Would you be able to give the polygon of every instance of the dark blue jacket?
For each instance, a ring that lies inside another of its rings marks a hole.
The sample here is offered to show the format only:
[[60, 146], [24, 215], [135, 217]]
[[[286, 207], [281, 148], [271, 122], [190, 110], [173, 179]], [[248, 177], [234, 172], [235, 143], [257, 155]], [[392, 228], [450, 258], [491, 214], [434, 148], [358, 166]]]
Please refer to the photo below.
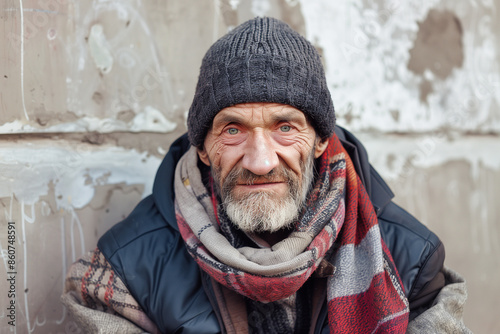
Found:
[[[127, 218], [110, 229], [98, 242], [98, 247], [113, 267], [114, 271], [123, 281], [145, 312], [163, 333], [214, 333], [225, 332], [219, 323], [217, 306], [214, 301], [212, 288], [207, 275], [199, 270], [198, 266], [188, 253], [178, 230], [174, 209], [174, 175], [176, 163], [190, 146], [186, 134], [174, 142], [159, 168], [153, 187], [153, 194], [142, 200]], [[444, 283], [441, 272], [444, 260], [444, 248], [439, 238], [413, 217], [391, 201], [393, 194], [387, 185], [369, 163], [365, 149], [355, 137], [344, 129], [337, 127], [336, 133], [352, 159], [356, 169], [366, 188], [376, 211], [383, 238], [391, 252], [404, 285], [405, 291], [410, 303], [410, 319], [426, 308], [428, 303], [432, 301]], [[315, 333], [321, 333], [327, 329], [326, 314], [326, 307], [323, 307], [317, 322]]]

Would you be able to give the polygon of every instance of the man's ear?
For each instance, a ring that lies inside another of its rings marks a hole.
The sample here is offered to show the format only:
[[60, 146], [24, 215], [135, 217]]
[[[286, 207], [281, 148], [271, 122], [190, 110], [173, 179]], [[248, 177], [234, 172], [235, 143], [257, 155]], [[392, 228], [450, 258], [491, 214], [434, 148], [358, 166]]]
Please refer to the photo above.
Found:
[[321, 156], [326, 149], [328, 145], [329, 141], [328, 137], [327, 139], [322, 140], [318, 140], [315, 146], [315, 158], [317, 158]]
[[204, 147], [200, 148], [197, 148], [197, 152], [200, 159], [205, 165], [210, 166], [210, 161], [208, 157], [208, 155]]

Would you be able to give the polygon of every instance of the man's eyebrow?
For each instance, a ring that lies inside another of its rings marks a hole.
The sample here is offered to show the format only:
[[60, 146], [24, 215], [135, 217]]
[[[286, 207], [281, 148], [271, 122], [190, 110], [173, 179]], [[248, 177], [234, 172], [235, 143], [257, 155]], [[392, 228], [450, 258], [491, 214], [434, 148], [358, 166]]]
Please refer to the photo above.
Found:
[[240, 115], [231, 114], [227, 113], [229, 114], [223, 114], [216, 118], [218, 119], [216, 121], [215, 118], [213, 124], [217, 123], [217, 125], [235, 123], [240, 123], [244, 121], [244, 117], [238, 116]]
[[273, 114], [270, 119], [275, 122], [283, 121], [287, 121], [303, 123], [307, 121], [302, 112], [295, 110], [285, 110], [285, 111]]
[[[301, 111], [297, 110], [283, 110], [278, 112], [271, 114], [270, 117], [270, 121], [274, 123], [281, 122], [288, 122], [307, 123], [307, 119]], [[217, 115], [212, 124], [212, 128], [215, 126], [223, 126], [227, 124], [235, 123], [240, 124], [244, 124], [248, 119], [243, 115], [232, 113], [226, 113]]]

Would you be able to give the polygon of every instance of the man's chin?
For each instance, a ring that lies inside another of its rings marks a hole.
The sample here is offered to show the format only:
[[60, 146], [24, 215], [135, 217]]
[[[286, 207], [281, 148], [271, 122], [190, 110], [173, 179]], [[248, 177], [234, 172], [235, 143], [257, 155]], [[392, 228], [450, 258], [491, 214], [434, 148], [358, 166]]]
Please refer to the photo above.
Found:
[[289, 226], [295, 221], [299, 210], [294, 200], [289, 196], [280, 196], [271, 192], [263, 191], [247, 193], [241, 198], [235, 198], [237, 195], [224, 204], [227, 215], [236, 226], [245, 232], [274, 232]]

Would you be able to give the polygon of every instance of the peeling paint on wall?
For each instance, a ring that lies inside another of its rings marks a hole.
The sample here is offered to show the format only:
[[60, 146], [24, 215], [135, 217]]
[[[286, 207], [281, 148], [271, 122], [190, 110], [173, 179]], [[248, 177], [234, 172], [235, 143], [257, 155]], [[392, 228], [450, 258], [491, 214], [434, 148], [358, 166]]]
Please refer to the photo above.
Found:
[[[53, 0], [48, 2], [52, 10], [46, 12], [44, 8], [32, 8], [36, 15], [40, 10], [44, 16], [43, 22], [38, 22], [35, 15], [22, 16], [26, 8], [14, 9], [30, 26], [31, 36], [25, 36], [22, 23], [20, 28], [15, 16], [9, 16], [6, 35], [12, 35], [15, 42], [9, 45], [6, 60], [14, 64], [0, 83], [0, 91], [4, 92], [8, 88], [17, 85], [21, 88], [19, 99], [2, 99], [0, 118], [0, 133], [97, 131], [101, 132], [124, 131], [131, 124], [125, 124], [117, 118], [120, 113], [130, 111], [137, 115], [141, 125], [133, 124], [135, 131], [150, 131], [171, 132], [183, 118], [176, 115], [179, 107], [176, 102], [169, 71], [161, 60], [157, 45], [161, 36], [154, 35], [154, 26], [148, 20], [144, 5], [135, 0], [117, 1], [85, 1], [60, 3]], [[42, 57], [46, 63], [46, 73], [54, 77], [39, 76], [40, 45], [53, 55]], [[46, 40], [36, 38], [40, 31], [47, 31]], [[52, 102], [55, 96], [66, 100], [56, 102], [57, 110]], [[17, 112], [19, 107], [26, 111], [21, 118]], [[46, 8], [45, 1], [35, 4]], [[154, 112], [156, 117], [148, 117]], [[152, 123], [144, 123], [147, 119]]]
[[145, 195], [151, 192], [153, 179], [160, 161], [157, 157], [116, 147], [104, 147], [99, 151], [83, 149], [76, 147], [46, 147], [42, 145], [43, 141], [30, 144], [26, 144], [23, 149], [13, 150], [8, 143], [0, 143], [0, 164], [2, 172], [3, 186], [0, 190], [0, 198], [7, 198], [13, 195], [19, 200], [23, 200], [25, 204], [31, 205], [37, 202], [41, 196], [47, 195], [50, 183], [53, 184], [56, 197], [57, 209], [75, 208], [80, 209], [87, 205], [92, 199], [94, 195], [94, 188], [99, 185], [120, 183], [145, 185]]
[[449, 161], [465, 161], [471, 166], [471, 176], [475, 181], [480, 177], [480, 168], [488, 168], [492, 170], [500, 170], [500, 154], [495, 154], [500, 146], [500, 141], [497, 137], [482, 136], [462, 138], [462, 137], [450, 139], [443, 132], [419, 137], [391, 135], [381, 135], [360, 134], [359, 136], [370, 155], [370, 161], [387, 181], [393, 182], [411, 177], [411, 173], [417, 169], [425, 169], [444, 165]]
[[90, 32], [88, 39], [89, 50], [92, 58], [96, 66], [102, 74], [107, 74], [111, 71], [113, 63], [113, 58], [110, 51], [110, 47], [103, 32], [103, 28], [101, 24], [96, 24], [91, 27]]
[[[41, 332], [57, 332], [55, 328], [75, 326], [71, 321], [67, 321], [65, 309], [57, 301], [63, 288], [67, 266], [84, 253], [95, 246], [96, 238], [101, 235], [116, 222], [124, 218], [141, 198], [151, 193], [153, 179], [161, 159], [145, 152], [104, 145], [97, 148], [87, 143], [71, 144], [40, 139], [32, 142], [26, 142], [21, 147], [12, 142], [0, 141], [0, 167], [2, 171], [0, 192], [1, 226], [7, 221], [16, 223], [18, 240], [16, 245], [17, 251], [18, 288], [17, 307], [18, 311], [17, 328], [26, 328], [28, 333], [37, 330]], [[6, 245], [2, 233], [0, 247], [5, 264]]]
[[[328, 80], [340, 123], [356, 131], [376, 130], [386, 132], [425, 132], [438, 130], [444, 127], [455, 130], [487, 133], [500, 131], [500, 118], [496, 106], [500, 106], [500, 83], [499, 64], [497, 60], [498, 47], [480, 48], [470, 37], [485, 29], [477, 22], [468, 22], [463, 18], [467, 13], [456, 13], [457, 20], [468, 23], [462, 25], [464, 62], [459, 68], [455, 65], [461, 62], [459, 57], [453, 63], [454, 70], [443, 80], [434, 80], [437, 76], [431, 70], [423, 71], [423, 75], [418, 75], [409, 70], [407, 65], [411, 59], [410, 51], [414, 46], [419, 33], [419, 22], [424, 22], [429, 13], [438, 13], [434, 8], [440, 6], [440, 10], [446, 13], [447, 7], [438, 1], [397, 3], [388, 1], [362, 4], [358, 1], [339, 3], [316, 1], [301, 1], [306, 24], [307, 37], [321, 47], [324, 55]], [[449, 24], [453, 45], [458, 45], [458, 28], [454, 17], [438, 15], [439, 24]], [[486, 33], [481, 38], [485, 43], [494, 43]], [[462, 5], [473, 11], [474, 3], [468, 2]], [[433, 88], [426, 87], [428, 80], [433, 80]], [[482, 58], [481, 69], [474, 63]], [[494, 7], [494, 2], [481, 6]], [[496, 15], [494, 9], [490, 15]], [[426, 93], [421, 95], [421, 88]]]
[[65, 122], [43, 128], [34, 127], [26, 124], [18, 120], [0, 125], [0, 133], [8, 134], [17, 133], [62, 133], [85, 132], [96, 132], [107, 133], [120, 131], [143, 132], [151, 132], [168, 133], [176, 130], [177, 124], [169, 120], [158, 110], [146, 104], [143, 111], [139, 112], [129, 120], [123, 115], [130, 114], [134, 115], [133, 110], [123, 110], [117, 114], [117, 119], [103, 119], [89, 116], [78, 118], [72, 122]]
[[459, 19], [450, 11], [439, 11], [431, 9], [424, 21], [418, 23], [419, 29], [413, 47], [409, 50], [410, 58], [408, 64], [408, 68], [416, 74], [423, 75], [426, 70], [430, 71], [437, 77], [442, 80], [450, 76], [454, 68], [461, 68], [463, 61], [462, 27]]
[[420, 85], [420, 98], [422, 102], [427, 102], [427, 96], [432, 92], [432, 82], [435, 78], [440, 80], [444, 80], [451, 75], [454, 68], [460, 68], [463, 64], [463, 54], [462, 31], [461, 23], [454, 13], [447, 11], [442, 12], [431, 9], [423, 22], [418, 22], [419, 30], [413, 46], [410, 50], [410, 58], [408, 64], [408, 69], [421, 76], [425, 74], [424, 78]]

